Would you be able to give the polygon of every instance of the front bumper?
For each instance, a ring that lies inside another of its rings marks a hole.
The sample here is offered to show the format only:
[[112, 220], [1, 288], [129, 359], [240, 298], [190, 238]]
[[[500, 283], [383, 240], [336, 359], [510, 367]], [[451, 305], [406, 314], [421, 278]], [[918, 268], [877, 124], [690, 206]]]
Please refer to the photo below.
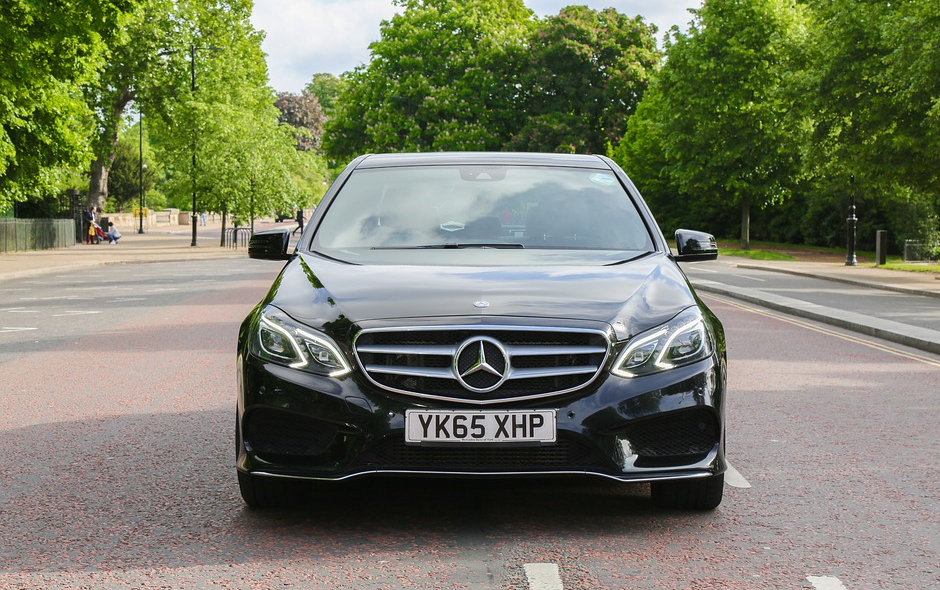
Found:
[[723, 472], [725, 372], [723, 362], [717, 355], [697, 363], [650, 376], [628, 379], [606, 374], [585, 390], [572, 392], [557, 397], [496, 406], [508, 409], [553, 409], [557, 417], [557, 442], [535, 446], [508, 444], [473, 446], [463, 443], [433, 446], [404, 444], [405, 411], [414, 408], [460, 408], [455, 404], [435, 403], [379, 389], [356, 371], [340, 379], [318, 376], [270, 363], [245, 354], [239, 356], [239, 396], [237, 430], [237, 468], [243, 472], [270, 476], [324, 480], [339, 480], [370, 474], [410, 474], [426, 476], [559, 476], [590, 475], [626, 482], [706, 477]]

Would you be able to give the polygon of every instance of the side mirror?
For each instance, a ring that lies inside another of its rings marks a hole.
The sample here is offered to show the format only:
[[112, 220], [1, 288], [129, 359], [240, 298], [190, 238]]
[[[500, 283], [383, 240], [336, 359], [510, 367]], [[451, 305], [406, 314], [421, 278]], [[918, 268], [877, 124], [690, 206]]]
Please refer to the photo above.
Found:
[[248, 253], [249, 257], [254, 259], [275, 260], [289, 260], [293, 256], [287, 253], [290, 239], [290, 229], [286, 228], [276, 229], [254, 233], [251, 237], [248, 246]]
[[677, 255], [673, 258], [678, 262], [689, 262], [715, 260], [718, 256], [718, 249], [715, 237], [707, 233], [691, 230], [680, 229], [675, 232], [675, 236], [677, 245]]

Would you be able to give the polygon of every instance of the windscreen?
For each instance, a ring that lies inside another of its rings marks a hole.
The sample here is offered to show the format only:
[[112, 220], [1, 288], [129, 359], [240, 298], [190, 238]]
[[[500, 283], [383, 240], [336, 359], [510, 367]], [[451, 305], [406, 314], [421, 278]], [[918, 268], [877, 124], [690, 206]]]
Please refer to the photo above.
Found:
[[412, 166], [355, 170], [325, 212], [314, 238], [314, 248], [321, 251], [444, 248], [567, 249], [649, 252], [653, 247], [649, 233], [633, 202], [612, 172], [595, 169], [525, 166], [490, 167], [482, 166]]

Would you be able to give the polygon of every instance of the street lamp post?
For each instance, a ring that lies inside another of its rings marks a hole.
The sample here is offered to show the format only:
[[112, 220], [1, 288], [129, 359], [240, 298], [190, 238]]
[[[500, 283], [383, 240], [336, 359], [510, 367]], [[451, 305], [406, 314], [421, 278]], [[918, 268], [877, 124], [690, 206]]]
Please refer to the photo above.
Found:
[[143, 168], [144, 170], [143, 154], [143, 115], [141, 110], [139, 120], [139, 228], [138, 233], [143, 235], [144, 231], [143, 225], [144, 209]]
[[847, 254], [845, 266], [857, 266], [856, 251], [856, 229], [857, 225], [856, 208], [855, 181], [854, 175], [850, 175], [851, 197], [851, 203], [849, 209], [849, 214], [847, 220]]
[[[196, 146], [197, 128], [194, 121], [192, 144], [192, 210], [191, 214], [192, 236], [191, 247], [197, 246], [197, 186], [196, 177], [197, 165]], [[191, 91], [193, 99], [195, 99], [196, 87], [196, 75], [195, 58], [197, 50], [203, 50], [220, 51], [222, 48], [209, 46], [205, 47], [200, 47], [193, 44], [190, 48], [191, 74]]]

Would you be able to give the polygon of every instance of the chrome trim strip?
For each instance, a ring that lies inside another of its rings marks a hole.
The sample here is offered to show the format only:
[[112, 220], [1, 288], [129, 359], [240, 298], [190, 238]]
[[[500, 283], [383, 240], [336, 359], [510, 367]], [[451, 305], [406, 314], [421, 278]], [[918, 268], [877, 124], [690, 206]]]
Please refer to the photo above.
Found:
[[644, 473], [633, 475], [618, 475], [593, 471], [548, 471], [528, 472], [524, 471], [500, 472], [442, 471], [394, 470], [371, 470], [358, 472], [335, 477], [299, 476], [260, 471], [250, 471], [252, 475], [284, 479], [323, 481], [343, 481], [369, 475], [443, 476], [448, 477], [546, 477], [594, 476], [623, 483], [645, 483], [655, 481], [659, 481], [706, 478], [719, 474], [712, 471], [698, 468], [684, 468], [671, 472]]

